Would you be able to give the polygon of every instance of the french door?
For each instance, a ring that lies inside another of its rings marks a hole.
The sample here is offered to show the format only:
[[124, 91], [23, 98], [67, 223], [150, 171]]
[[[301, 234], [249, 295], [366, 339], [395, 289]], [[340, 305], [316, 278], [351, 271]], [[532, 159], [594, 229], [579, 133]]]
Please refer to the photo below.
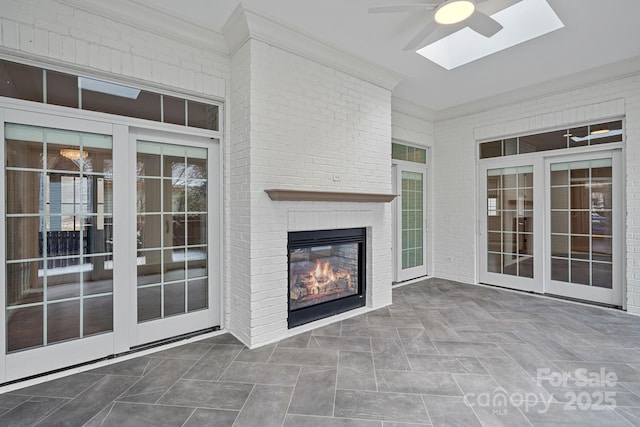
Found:
[[219, 317], [219, 288], [211, 285], [218, 282], [216, 262], [219, 258], [219, 233], [218, 204], [219, 194], [217, 180], [219, 158], [217, 147], [211, 148], [211, 141], [197, 138], [176, 137], [132, 131], [130, 138], [130, 149], [136, 151], [130, 158], [135, 159], [136, 180], [135, 203], [135, 233], [131, 234], [130, 245], [137, 248], [137, 253], [130, 258], [135, 270], [135, 299], [136, 343], [141, 344], [202, 329], [216, 325]]
[[585, 300], [614, 305], [622, 305], [622, 270], [621, 266], [622, 240], [622, 192], [620, 166], [620, 150], [601, 153], [567, 156], [559, 158], [548, 159], [545, 166], [548, 179], [546, 219], [548, 261], [545, 271], [549, 293]]
[[7, 381], [105, 356], [114, 352], [114, 267], [116, 263], [113, 237], [116, 225], [113, 220], [113, 191], [114, 187], [113, 158], [113, 125], [3, 109], [2, 116], [4, 181], [3, 228], [6, 237], [3, 258], [5, 267], [2, 314], [5, 332], [1, 345], [4, 363], [3, 377]]
[[394, 165], [394, 192], [399, 195], [396, 200], [394, 216], [395, 220], [395, 249], [394, 254], [396, 283], [424, 276], [427, 274], [427, 258], [426, 199], [426, 168], [422, 165], [399, 163]]
[[481, 165], [479, 178], [480, 192], [479, 233], [480, 239], [480, 282], [487, 283], [527, 291], [542, 292], [542, 282], [538, 279], [541, 275], [542, 261], [540, 251], [542, 246], [539, 238], [542, 227], [542, 220], [534, 213], [541, 199], [541, 185], [535, 181], [539, 174], [537, 164], [530, 160], [510, 161], [496, 162]]
[[0, 320], [4, 325], [3, 338], [0, 342], [0, 382], [10, 381], [124, 352], [138, 345], [218, 325], [219, 321], [218, 245], [219, 239], [219, 145], [209, 139], [162, 133], [143, 133], [128, 126], [78, 118], [0, 108], [0, 128], [3, 144], [0, 161], [5, 166], [0, 181], [5, 196], [0, 204], [0, 225], [5, 236], [5, 244], [0, 247], [0, 258], [5, 272], [0, 279]]
[[622, 186], [620, 149], [592, 151], [580, 154], [545, 156], [529, 156], [524, 159], [501, 159], [484, 162], [479, 165], [479, 276], [480, 282], [521, 290], [558, 295], [566, 297], [618, 306], [622, 306]]

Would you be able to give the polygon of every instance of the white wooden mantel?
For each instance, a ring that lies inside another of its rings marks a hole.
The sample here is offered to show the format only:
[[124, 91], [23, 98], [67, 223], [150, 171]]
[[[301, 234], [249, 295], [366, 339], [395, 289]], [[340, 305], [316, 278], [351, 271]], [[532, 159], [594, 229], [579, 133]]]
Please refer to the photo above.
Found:
[[393, 201], [397, 196], [396, 194], [378, 193], [346, 192], [321, 191], [311, 190], [272, 189], [266, 189], [265, 191], [273, 201], [313, 201], [336, 202], [350, 202], [373, 203], [387, 203]]

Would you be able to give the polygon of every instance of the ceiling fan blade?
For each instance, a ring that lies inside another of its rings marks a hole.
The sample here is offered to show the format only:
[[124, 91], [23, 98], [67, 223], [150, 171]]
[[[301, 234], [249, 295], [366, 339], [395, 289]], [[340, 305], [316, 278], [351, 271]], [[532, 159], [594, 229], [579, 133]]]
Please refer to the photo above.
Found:
[[403, 5], [395, 5], [375, 7], [371, 7], [368, 12], [371, 14], [380, 13], [390, 13], [411, 12], [429, 10], [437, 7], [437, 4], [407, 4]]
[[512, 6], [517, 3], [523, 0], [499, 0], [487, 1], [485, 0], [481, 3], [477, 3], [477, 10], [485, 14], [490, 16], [497, 12]]
[[420, 45], [424, 46], [423, 42], [435, 31], [439, 28], [439, 24], [432, 20], [417, 34], [404, 48], [403, 51], [417, 50]]
[[437, 26], [435, 29], [413, 48], [414, 51], [420, 50], [420, 49], [450, 35], [466, 27], [465, 23], [457, 23], [459, 24], [445, 25], [440, 25], [436, 24]]
[[463, 21], [468, 27], [480, 34], [486, 37], [490, 37], [494, 35], [504, 27], [502, 25], [489, 16], [481, 12], [476, 11], [465, 21]]

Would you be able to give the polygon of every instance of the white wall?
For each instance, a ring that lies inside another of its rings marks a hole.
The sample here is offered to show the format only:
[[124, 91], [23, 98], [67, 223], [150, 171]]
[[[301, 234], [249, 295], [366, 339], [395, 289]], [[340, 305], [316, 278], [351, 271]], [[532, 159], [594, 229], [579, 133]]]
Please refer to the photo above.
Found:
[[467, 116], [437, 122], [435, 128], [436, 143], [434, 150], [434, 202], [436, 206], [434, 217], [435, 276], [470, 283], [476, 283], [478, 269], [476, 257], [477, 245], [477, 203], [476, 141], [511, 135], [531, 133], [624, 115], [626, 119], [626, 228], [626, 272], [627, 308], [630, 313], [640, 314], [640, 76], [636, 75], [529, 100]]
[[434, 133], [434, 123], [435, 117], [434, 113], [419, 106], [394, 98], [392, 101], [392, 138], [400, 142], [408, 143], [412, 145], [424, 147], [431, 147], [435, 144]]

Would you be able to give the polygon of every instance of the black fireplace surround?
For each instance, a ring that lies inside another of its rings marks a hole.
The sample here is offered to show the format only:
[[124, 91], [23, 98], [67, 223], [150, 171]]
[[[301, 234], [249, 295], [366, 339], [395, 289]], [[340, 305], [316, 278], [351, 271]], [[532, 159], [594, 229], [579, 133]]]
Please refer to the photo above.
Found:
[[293, 232], [288, 232], [288, 284], [288, 327], [292, 328], [307, 323], [360, 307], [365, 306], [365, 256], [366, 228], [351, 228], [349, 229], [339, 229]]

